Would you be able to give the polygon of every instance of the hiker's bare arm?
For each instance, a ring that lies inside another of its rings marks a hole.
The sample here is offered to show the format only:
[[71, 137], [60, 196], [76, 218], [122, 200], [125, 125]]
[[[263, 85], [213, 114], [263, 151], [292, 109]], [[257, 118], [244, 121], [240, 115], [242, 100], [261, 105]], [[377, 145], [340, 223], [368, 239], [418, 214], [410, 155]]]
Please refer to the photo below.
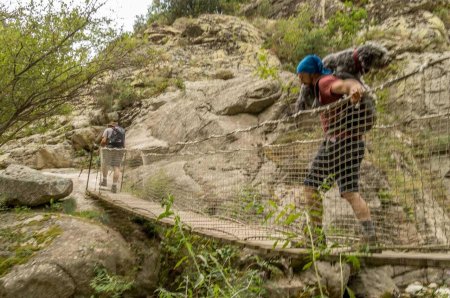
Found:
[[337, 94], [347, 95], [351, 96], [350, 100], [352, 104], [355, 104], [360, 101], [361, 97], [364, 92], [364, 88], [357, 80], [351, 79], [348, 79], [344, 80], [338, 80], [333, 83], [331, 87], [331, 89], [332, 93]]
[[100, 144], [100, 145], [104, 147], [105, 145], [106, 147], [107, 142], [107, 138], [106, 137], [102, 137]]

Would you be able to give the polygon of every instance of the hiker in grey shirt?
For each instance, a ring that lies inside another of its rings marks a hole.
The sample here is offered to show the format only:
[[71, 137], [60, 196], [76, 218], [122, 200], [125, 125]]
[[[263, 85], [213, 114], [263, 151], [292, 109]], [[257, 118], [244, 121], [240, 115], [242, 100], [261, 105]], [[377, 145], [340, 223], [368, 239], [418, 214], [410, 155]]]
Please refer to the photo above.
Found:
[[113, 177], [113, 183], [111, 188], [111, 192], [116, 193], [117, 191], [117, 183], [119, 179], [120, 175], [120, 168], [124, 153], [125, 141], [125, 130], [121, 127], [115, 122], [110, 122], [107, 127], [103, 133], [101, 142], [102, 150], [102, 173], [103, 179], [99, 186], [107, 186], [107, 181], [108, 171], [111, 166], [114, 172]]

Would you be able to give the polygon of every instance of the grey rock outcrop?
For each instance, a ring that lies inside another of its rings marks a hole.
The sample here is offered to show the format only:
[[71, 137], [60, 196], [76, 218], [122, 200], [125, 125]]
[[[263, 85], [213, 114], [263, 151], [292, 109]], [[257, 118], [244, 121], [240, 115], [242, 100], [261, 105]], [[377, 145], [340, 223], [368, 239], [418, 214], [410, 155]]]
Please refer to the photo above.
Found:
[[66, 197], [72, 192], [73, 184], [71, 180], [69, 179], [45, 175], [38, 171], [21, 165], [11, 165], [0, 173], [0, 195], [6, 204], [10, 205], [15, 205], [36, 206], [49, 203], [51, 199], [58, 199]]
[[383, 0], [385, 1], [370, 0], [366, 7], [369, 16], [373, 19], [378, 22], [385, 20], [390, 17], [397, 17], [403, 15], [413, 14], [418, 11], [425, 11], [423, 10], [433, 11], [435, 7], [443, 6], [447, 3], [448, 6], [448, 1], [444, 0]]
[[444, 23], [439, 18], [428, 11], [424, 11], [411, 15], [404, 15], [386, 18], [380, 25], [368, 28], [367, 36], [377, 40], [384, 44], [395, 56], [405, 52], [431, 52], [435, 51], [440, 52], [445, 51], [449, 49], [449, 40]]
[[70, 138], [72, 142], [72, 148], [75, 150], [80, 150], [87, 149], [91, 148], [94, 142], [98, 140], [99, 136], [105, 128], [106, 127], [100, 127], [96, 126], [94, 127], [90, 127], [82, 128], [71, 131], [68, 135]]
[[330, 0], [325, 2], [325, 7], [322, 8], [320, 5], [320, 1], [310, 0], [268, 0], [270, 1], [256, 0], [258, 1], [253, 1], [245, 6], [241, 9], [241, 13], [247, 16], [252, 16], [259, 13], [267, 16], [271, 18], [285, 18], [291, 16], [295, 16], [299, 8], [306, 3], [312, 6], [316, 13], [315, 17], [319, 20], [322, 16], [321, 17], [322, 12], [325, 12], [325, 17], [328, 17], [336, 12], [344, 9], [343, 3], [337, 0]]
[[72, 166], [72, 154], [71, 147], [64, 144], [59, 144], [55, 145], [48, 145], [40, 147], [36, 152], [34, 156], [35, 161], [33, 166], [37, 169], [52, 168], [67, 168]]
[[[306, 294], [304, 290], [310, 288], [315, 290], [315, 292], [310, 292], [311, 297], [320, 294], [317, 288], [318, 279], [315, 272], [314, 268], [310, 267], [307, 271], [302, 272], [291, 279], [284, 279], [271, 283], [267, 286], [269, 297], [301, 297], [302, 294]], [[319, 276], [319, 280], [325, 292], [328, 293], [328, 297], [335, 298], [344, 296], [343, 295], [341, 287], [342, 283], [346, 285], [350, 276], [350, 266], [347, 264], [342, 264], [342, 267], [337, 264], [332, 264], [320, 261], [316, 263]]]
[[65, 270], [56, 264], [46, 263], [29, 266], [24, 266], [19, 270], [14, 271], [11, 275], [0, 280], [0, 297], [4, 298], [15, 297], [72, 297], [75, 292], [75, 281], [69, 276]]
[[[33, 226], [35, 233], [42, 233], [50, 229], [61, 231], [47, 246], [36, 252], [34, 256], [25, 264], [16, 266], [0, 279], [0, 298], [24, 297], [87, 297], [94, 294], [90, 284], [95, 275], [95, 267], [105, 268], [109, 274], [122, 275], [128, 273], [134, 262], [129, 246], [118, 233], [110, 229], [83, 220], [65, 216], [55, 216], [34, 221]], [[15, 229], [28, 229], [30, 224], [25, 221], [14, 224]]]
[[[167, 102], [154, 111], [150, 108], [153, 101], [149, 101], [150, 110], [143, 110], [141, 114], [127, 130], [127, 144], [132, 148], [142, 148], [160, 146], [164, 147], [168, 145], [172, 146], [179, 142], [201, 139], [207, 136], [221, 134], [238, 129], [256, 125], [258, 121], [258, 114], [276, 101], [280, 100], [281, 92], [277, 83], [269, 81], [262, 81], [250, 74], [246, 74], [237, 78], [225, 81], [221, 80], [200, 81], [187, 83], [184, 92], [174, 92], [166, 93], [158, 97], [158, 101]], [[241, 140], [248, 144], [261, 142], [259, 137], [248, 136]], [[234, 96], [228, 94], [234, 89]], [[239, 84], [242, 88], [236, 88], [235, 84]]]
[[395, 297], [399, 290], [393, 279], [394, 271], [393, 266], [384, 266], [380, 267], [370, 268], [365, 268], [349, 283], [349, 287], [354, 291], [356, 296], [358, 297], [362, 295], [362, 297], [372, 298], [376, 298], [389, 295]]
[[247, 81], [242, 81], [242, 77], [235, 80], [230, 80], [230, 85], [226, 88], [220, 91], [220, 94], [214, 99], [214, 108], [218, 114], [225, 115], [236, 115], [241, 113], [258, 114], [268, 107], [272, 105], [281, 97], [282, 93], [280, 84], [275, 81], [268, 81], [262, 80], [256, 81], [251, 84]]

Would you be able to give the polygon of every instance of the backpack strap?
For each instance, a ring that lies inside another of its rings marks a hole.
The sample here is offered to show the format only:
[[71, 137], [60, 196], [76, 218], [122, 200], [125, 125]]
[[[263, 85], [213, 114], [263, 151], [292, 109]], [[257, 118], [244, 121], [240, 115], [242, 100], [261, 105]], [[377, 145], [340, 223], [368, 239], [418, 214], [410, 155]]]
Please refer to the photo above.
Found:
[[318, 103], [317, 107], [321, 106], [322, 104], [321, 99], [319, 86], [319, 82], [322, 78], [326, 76], [327, 75], [321, 75], [317, 80], [315, 84], [314, 85], [313, 90], [314, 88], [315, 101], [316, 99]]

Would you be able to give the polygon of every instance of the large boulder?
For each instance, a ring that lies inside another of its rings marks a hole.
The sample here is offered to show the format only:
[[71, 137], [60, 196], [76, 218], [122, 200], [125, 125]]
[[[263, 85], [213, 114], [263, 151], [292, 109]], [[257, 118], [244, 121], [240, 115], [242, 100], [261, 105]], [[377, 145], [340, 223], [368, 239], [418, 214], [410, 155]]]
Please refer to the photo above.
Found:
[[[33, 138], [30, 137], [5, 147], [3, 155], [0, 155], [0, 163], [1, 167], [5, 167], [11, 164], [21, 164], [35, 169], [54, 168], [68, 168], [73, 166], [73, 161], [72, 156], [73, 152], [70, 144], [59, 139], [57, 144], [49, 144], [52, 140], [36, 136]], [[44, 144], [46, 140], [48, 144]]]
[[67, 136], [71, 138], [72, 144], [73, 149], [77, 151], [80, 150], [84, 149], [88, 149], [92, 147], [94, 142], [98, 141], [99, 137], [104, 129], [106, 128], [104, 127], [94, 126], [96, 127], [87, 127], [74, 130], [67, 134]]
[[449, 277], [449, 273], [445, 269], [439, 268], [424, 268], [410, 267], [396, 266], [392, 276], [394, 281], [397, 286], [401, 288], [405, 288], [409, 285], [418, 282], [422, 284], [436, 283], [441, 284]]
[[220, 94], [214, 99], [214, 108], [219, 115], [234, 115], [242, 113], [258, 114], [260, 113], [273, 104], [281, 97], [282, 93], [280, 84], [276, 81], [272, 80], [273, 81], [257, 80], [255, 77], [253, 82], [239, 78], [228, 81], [230, 85], [229, 85], [224, 90], [220, 90]]
[[37, 169], [52, 168], [68, 168], [73, 165], [72, 158], [72, 151], [71, 147], [64, 144], [58, 144], [54, 145], [49, 145], [43, 146], [38, 149], [35, 154], [35, 164], [30, 165]]
[[15, 205], [36, 206], [49, 203], [51, 199], [58, 199], [66, 197], [72, 192], [73, 186], [72, 180], [65, 178], [61, 178], [53, 176], [47, 176], [36, 170], [20, 165], [10, 165], [4, 170], [0, 172], [0, 196], [5, 203], [8, 204]]
[[[388, 108], [394, 111], [403, 111], [405, 107], [409, 108], [407, 117], [422, 117], [425, 115], [433, 115], [445, 113], [450, 107], [448, 99], [450, 95], [448, 84], [450, 80], [450, 59], [445, 60], [431, 67], [425, 68], [421, 71], [417, 71], [430, 62], [437, 61], [445, 57], [450, 57], [450, 50], [441, 54], [435, 53], [419, 53], [421, 54], [410, 53], [404, 54], [399, 57], [399, 63], [405, 71], [401, 72], [407, 74], [415, 71], [415, 75], [400, 81], [392, 86], [388, 89], [389, 97]], [[424, 130], [425, 128], [419, 126], [419, 130]], [[402, 110], [397, 110], [400, 106]]]
[[[127, 144], [134, 148], [161, 147], [170, 147], [179, 142], [202, 139], [209, 136], [223, 134], [238, 129], [258, 125], [258, 114], [278, 100], [281, 94], [279, 87], [276, 83], [269, 81], [261, 81], [249, 73], [228, 81], [216, 80], [187, 82], [183, 92], [171, 92], [160, 95], [156, 100], [167, 102], [156, 110], [151, 107], [155, 100], [150, 100], [144, 104], [145, 107], [127, 131]], [[232, 145], [247, 146], [262, 142], [261, 136], [245, 135]], [[214, 149], [216, 146], [206, 147], [210, 144], [204, 143], [203, 150]]]
[[75, 284], [72, 278], [61, 268], [57, 265], [48, 263], [40, 264], [39, 263], [31, 266], [22, 266], [21, 270], [16, 270], [9, 276], [0, 280], [0, 297], [4, 298], [15, 297], [72, 297], [75, 291]]
[[[6, 273], [0, 280], [0, 298], [18, 297], [89, 297], [94, 294], [93, 290], [90, 284], [96, 275], [95, 268], [103, 268], [111, 275], [127, 276], [134, 264], [130, 247], [118, 233], [108, 228], [83, 220], [66, 216], [36, 216], [16, 223], [11, 226], [2, 226], [0, 230], [4, 233], [15, 233], [18, 244], [32, 246], [34, 252], [31, 258], [23, 259], [24, 263], [11, 268]], [[1, 250], [14, 254], [8, 250], [13, 246], [1, 247], [2, 243], [0, 243]]]
[[439, 7], [444, 7], [444, 5], [448, 5], [448, 0], [385, 0], [381, 1], [375, 0], [369, 0], [367, 5], [365, 6], [371, 19], [376, 22], [380, 22], [390, 17], [397, 17], [403, 15], [412, 15], [416, 12], [425, 10], [432, 11]]
[[305, 295], [318, 296], [320, 294], [317, 288], [317, 283], [320, 281], [324, 291], [331, 298], [343, 297], [342, 289], [342, 285], [346, 285], [350, 276], [350, 266], [347, 264], [331, 264], [326, 262], [318, 261], [316, 264], [318, 273], [318, 277], [313, 266], [306, 270], [291, 278], [278, 280], [270, 283], [266, 286], [270, 297], [311, 297]]
[[399, 293], [399, 289], [393, 279], [394, 271], [393, 266], [380, 266], [382, 267], [369, 268], [365, 268], [361, 270], [358, 275], [349, 282], [349, 286], [355, 293], [357, 297], [377, 298], [380, 297], [395, 297]]

